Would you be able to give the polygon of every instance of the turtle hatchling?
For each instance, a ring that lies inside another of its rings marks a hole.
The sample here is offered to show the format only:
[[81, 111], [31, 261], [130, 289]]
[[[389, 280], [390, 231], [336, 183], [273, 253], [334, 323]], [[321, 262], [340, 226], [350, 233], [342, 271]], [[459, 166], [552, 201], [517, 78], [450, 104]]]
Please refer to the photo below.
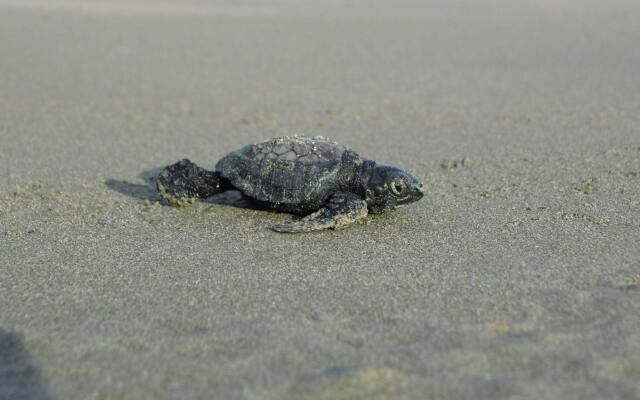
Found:
[[227, 155], [218, 162], [214, 171], [208, 171], [185, 159], [164, 168], [156, 179], [157, 190], [162, 198], [173, 205], [185, 205], [197, 199], [207, 197], [230, 190], [240, 191], [243, 196], [266, 208], [301, 215], [301, 219], [271, 227], [274, 231], [290, 233], [342, 228], [373, 213], [377, 213], [416, 201], [423, 197], [422, 184], [408, 172], [392, 166], [380, 165], [373, 161], [365, 159], [346, 147], [324, 137], [291, 136], [272, 139], [244, 147]]

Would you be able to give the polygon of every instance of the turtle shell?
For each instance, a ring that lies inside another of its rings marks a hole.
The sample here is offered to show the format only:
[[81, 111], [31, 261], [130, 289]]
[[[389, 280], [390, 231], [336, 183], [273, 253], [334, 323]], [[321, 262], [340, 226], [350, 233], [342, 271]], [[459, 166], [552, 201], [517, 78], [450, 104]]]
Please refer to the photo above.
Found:
[[277, 138], [244, 147], [227, 155], [217, 163], [216, 169], [244, 194], [264, 202], [275, 204], [322, 204], [327, 197], [337, 190], [337, 178], [342, 162], [342, 157], [347, 148], [326, 138], [316, 137], [293, 136]]

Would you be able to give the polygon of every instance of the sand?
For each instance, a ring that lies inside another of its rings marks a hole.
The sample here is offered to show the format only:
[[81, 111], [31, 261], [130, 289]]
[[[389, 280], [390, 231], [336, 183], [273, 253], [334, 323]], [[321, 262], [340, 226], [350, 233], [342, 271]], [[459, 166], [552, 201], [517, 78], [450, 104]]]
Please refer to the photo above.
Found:
[[[601, 399], [640, 399], [640, 37], [640, 4], [634, 1], [487, 1], [389, 1], [321, 2], [285, 0], [257, 2], [0, 0], [0, 399], [385, 399]], [[147, 179], [159, 168], [184, 157], [211, 167], [219, 157], [247, 143], [294, 133], [330, 136], [371, 159], [408, 168], [425, 182], [428, 194], [422, 201], [342, 230], [292, 236], [273, 233], [267, 227], [292, 217], [239, 207], [233, 195], [178, 209], [160, 204]]]

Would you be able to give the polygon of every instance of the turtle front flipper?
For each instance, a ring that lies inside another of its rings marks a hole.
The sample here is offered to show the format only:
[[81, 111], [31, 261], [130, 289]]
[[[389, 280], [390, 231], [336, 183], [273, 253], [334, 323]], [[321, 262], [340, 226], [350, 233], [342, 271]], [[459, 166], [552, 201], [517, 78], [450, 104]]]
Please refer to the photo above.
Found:
[[189, 204], [200, 198], [205, 198], [228, 190], [230, 185], [227, 180], [220, 176], [218, 172], [209, 171], [204, 169], [187, 159], [184, 159], [174, 164], [166, 167], [160, 172], [155, 181], [158, 192], [161, 198], [173, 205], [182, 206]]
[[359, 196], [353, 193], [339, 192], [331, 196], [323, 208], [297, 221], [286, 224], [272, 226], [271, 229], [277, 232], [286, 233], [295, 233], [317, 231], [327, 229], [339, 229], [365, 217], [368, 214], [366, 202]]

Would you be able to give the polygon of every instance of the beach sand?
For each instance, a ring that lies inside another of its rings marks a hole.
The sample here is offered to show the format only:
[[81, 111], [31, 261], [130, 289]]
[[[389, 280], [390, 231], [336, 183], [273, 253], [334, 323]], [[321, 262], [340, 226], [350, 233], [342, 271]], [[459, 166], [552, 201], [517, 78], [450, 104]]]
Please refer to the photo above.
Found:
[[[640, 3], [634, 1], [490, 2], [409, 1], [301, 2], [290, 0], [257, 2], [0, 0], [0, 399], [461, 399], [640, 399], [640, 51]], [[161, 204], [148, 181], [159, 168], [186, 156], [206, 167], [244, 144], [296, 133], [329, 136], [376, 161], [405, 167], [425, 182], [427, 194], [422, 201], [342, 230], [300, 235], [276, 234], [267, 228], [292, 216], [238, 207], [232, 195], [177, 209]]]

